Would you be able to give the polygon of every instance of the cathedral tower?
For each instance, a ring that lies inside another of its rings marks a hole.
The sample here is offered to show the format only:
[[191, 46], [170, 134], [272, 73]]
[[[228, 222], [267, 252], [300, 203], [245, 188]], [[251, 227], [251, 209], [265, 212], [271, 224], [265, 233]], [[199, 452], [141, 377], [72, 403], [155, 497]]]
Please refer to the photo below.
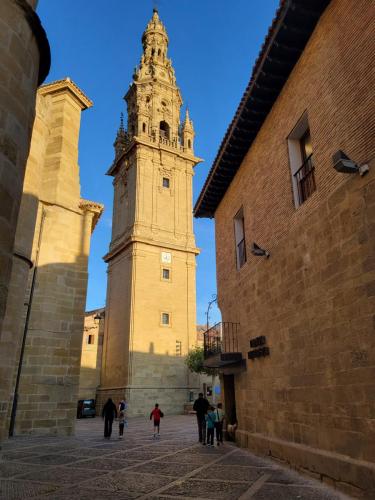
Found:
[[193, 167], [201, 160], [194, 155], [193, 147], [194, 131], [188, 112], [181, 126], [180, 119], [182, 100], [171, 62], [167, 55], [168, 35], [155, 9], [142, 38], [143, 52], [139, 66], [135, 68], [132, 83], [125, 97], [128, 111], [127, 131], [122, 120], [115, 142], [115, 159], [107, 174], [113, 176], [114, 198], [112, 240], [105, 260], [108, 264], [108, 283], [101, 383], [98, 393], [99, 405], [108, 396], [117, 401], [125, 396], [129, 399], [129, 414], [146, 414], [153, 403], [158, 402], [167, 413], [181, 413], [192, 389], [192, 379], [184, 363], [185, 356], [196, 340], [195, 258], [198, 253], [193, 232], [192, 209], [192, 189]]

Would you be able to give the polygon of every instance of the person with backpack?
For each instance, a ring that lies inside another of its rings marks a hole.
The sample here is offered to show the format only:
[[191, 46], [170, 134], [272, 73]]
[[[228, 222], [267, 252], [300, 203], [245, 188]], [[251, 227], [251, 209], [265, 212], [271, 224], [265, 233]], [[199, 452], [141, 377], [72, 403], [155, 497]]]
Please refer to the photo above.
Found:
[[216, 420], [216, 416], [214, 407], [211, 406], [208, 411], [205, 417], [207, 428], [207, 446], [214, 446], [214, 433]]
[[159, 438], [160, 438], [160, 419], [164, 416], [163, 412], [159, 409], [159, 405], [156, 403], [154, 408], [151, 412], [150, 416], [150, 420], [154, 419], [154, 432], [153, 437], [154, 439]]
[[205, 418], [207, 411], [209, 407], [209, 403], [207, 399], [203, 397], [203, 393], [199, 393], [199, 397], [194, 401], [193, 409], [196, 413], [198, 428], [199, 438], [199, 442], [205, 445], [206, 443], [206, 422]]
[[102, 411], [102, 417], [103, 417], [105, 421], [104, 430], [104, 436], [106, 439], [110, 439], [112, 432], [112, 426], [114, 418], [117, 418], [117, 411], [116, 406], [113, 402], [111, 398], [109, 398], [105, 404]]

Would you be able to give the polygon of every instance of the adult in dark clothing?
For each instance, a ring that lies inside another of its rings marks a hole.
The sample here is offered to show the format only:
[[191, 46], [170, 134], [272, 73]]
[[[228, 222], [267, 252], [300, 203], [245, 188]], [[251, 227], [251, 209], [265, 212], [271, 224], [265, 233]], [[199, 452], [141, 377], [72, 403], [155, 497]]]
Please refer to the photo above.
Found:
[[103, 417], [105, 421], [104, 430], [104, 437], [108, 439], [110, 439], [112, 431], [112, 427], [113, 421], [116, 416], [117, 419], [117, 409], [111, 398], [109, 398], [105, 404], [102, 411], [102, 417]]
[[203, 393], [199, 393], [199, 397], [195, 401], [192, 409], [196, 412], [198, 428], [199, 436], [199, 440], [204, 446], [206, 443], [206, 422], [205, 417], [208, 409], [210, 405], [207, 399], [203, 397]]

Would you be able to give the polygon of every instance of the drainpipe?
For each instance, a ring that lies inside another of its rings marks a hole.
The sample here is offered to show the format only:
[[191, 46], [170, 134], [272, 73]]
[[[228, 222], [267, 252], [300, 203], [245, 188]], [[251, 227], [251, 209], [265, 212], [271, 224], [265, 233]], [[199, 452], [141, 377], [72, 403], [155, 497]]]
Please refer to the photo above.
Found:
[[44, 209], [42, 209], [41, 222], [38, 239], [35, 261], [32, 278], [29, 299], [27, 305], [27, 309], [24, 329], [21, 348], [19, 360], [18, 364], [17, 375], [15, 386], [9, 430], [9, 437], [12, 437], [14, 434], [15, 418], [16, 418], [18, 398], [19, 397], [18, 392], [21, 373], [28, 329], [29, 322], [37, 274], [39, 257], [41, 244], [42, 236], [46, 214]]

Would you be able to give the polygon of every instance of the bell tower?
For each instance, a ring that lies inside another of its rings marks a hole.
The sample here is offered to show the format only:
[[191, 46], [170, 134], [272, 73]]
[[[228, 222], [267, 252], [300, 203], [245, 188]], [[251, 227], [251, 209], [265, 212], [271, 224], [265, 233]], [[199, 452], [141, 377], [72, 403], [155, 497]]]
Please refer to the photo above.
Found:
[[116, 401], [126, 397], [129, 401], [129, 415], [148, 414], [150, 405], [156, 402], [168, 413], [181, 413], [191, 391], [196, 389], [183, 360], [196, 339], [195, 257], [198, 253], [193, 232], [192, 205], [192, 181], [195, 165], [202, 160], [194, 155], [193, 146], [194, 130], [188, 112], [181, 126], [180, 117], [182, 100], [171, 61], [168, 57], [168, 34], [155, 9], [142, 37], [143, 51], [140, 63], [134, 70], [133, 80], [125, 97], [127, 105], [127, 131], [122, 120], [115, 141], [115, 160], [107, 173], [113, 177], [114, 193], [112, 236], [109, 252], [104, 258], [108, 265], [108, 281], [101, 385], [98, 391], [98, 403], [111, 396]]

